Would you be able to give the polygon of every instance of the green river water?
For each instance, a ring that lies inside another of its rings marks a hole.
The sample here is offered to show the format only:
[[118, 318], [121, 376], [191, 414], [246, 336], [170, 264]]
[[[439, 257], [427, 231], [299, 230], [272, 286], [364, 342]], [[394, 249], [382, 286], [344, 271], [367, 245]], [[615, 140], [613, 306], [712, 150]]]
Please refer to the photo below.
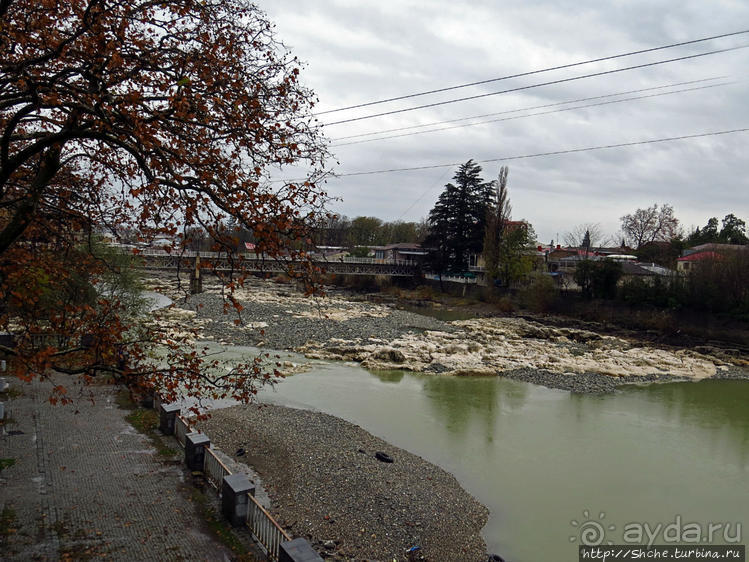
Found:
[[354, 364], [315, 362], [312, 371], [292, 376], [260, 396], [263, 401], [322, 411], [346, 419], [393, 444], [421, 456], [454, 474], [462, 486], [489, 508], [490, 518], [482, 533], [490, 551], [500, 554], [510, 562], [539, 562], [576, 559], [582, 531], [604, 534], [598, 538], [620, 544], [659, 530], [653, 544], [667, 544], [691, 524], [688, 540], [694, 540], [694, 523], [705, 529], [700, 542], [707, 545], [708, 524], [723, 524], [713, 537], [712, 543], [745, 543], [749, 526], [749, 381], [711, 381], [628, 387], [606, 396], [580, 395], [500, 378], [462, 378], [431, 376], [395, 371], [371, 373]]

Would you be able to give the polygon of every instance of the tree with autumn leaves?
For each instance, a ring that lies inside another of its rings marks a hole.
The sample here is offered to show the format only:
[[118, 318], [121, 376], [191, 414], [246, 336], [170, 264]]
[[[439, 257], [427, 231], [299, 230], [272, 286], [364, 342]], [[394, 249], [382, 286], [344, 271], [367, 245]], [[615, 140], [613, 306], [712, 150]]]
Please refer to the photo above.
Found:
[[[314, 95], [299, 82], [299, 64], [274, 37], [271, 24], [257, 7], [245, 0], [0, 0], [0, 331], [12, 336], [1, 351], [13, 356], [15, 374], [28, 380], [54, 369], [89, 378], [104, 368], [130, 386], [156, 388], [173, 399], [178, 387], [194, 394], [207, 387], [210, 396], [248, 399], [256, 390], [258, 381], [273, 375], [253, 364], [219, 379], [206, 380], [203, 358], [196, 352], [185, 353], [179, 341], [168, 340], [167, 366], [156, 371], [145, 362], [146, 345], [158, 340], [159, 333], [132, 332], [124, 293], [106, 289], [126, 265], [99, 247], [97, 236], [136, 232], [143, 242], [167, 236], [167, 252], [182, 252], [188, 233], [198, 227], [208, 233], [214, 246], [237, 268], [226, 281], [230, 289], [243, 279], [232, 225], [253, 232], [257, 252], [302, 264], [292, 275], [306, 275], [314, 272], [304, 250], [310, 227], [323, 209], [325, 195], [318, 185], [325, 178], [326, 145], [312, 113]], [[298, 181], [272, 181], [272, 177], [292, 164], [307, 177]]]

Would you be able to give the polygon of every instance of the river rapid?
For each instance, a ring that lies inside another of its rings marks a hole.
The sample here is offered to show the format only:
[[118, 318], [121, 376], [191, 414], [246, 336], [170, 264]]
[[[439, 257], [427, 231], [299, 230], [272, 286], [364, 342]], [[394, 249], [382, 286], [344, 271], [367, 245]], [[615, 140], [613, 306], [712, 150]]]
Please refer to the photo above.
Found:
[[[561, 328], [517, 317], [479, 318], [447, 322], [391, 306], [351, 299], [351, 295], [331, 293], [325, 298], [304, 297], [288, 286], [253, 279], [235, 292], [235, 296], [244, 307], [240, 317], [223, 313], [223, 301], [218, 287], [208, 288], [205, 293], [176, 301], [179, 307], [161, 311], [159, 320], [183, 335], [185, 326], [197, 327], [199, 336], [232, 345], [246, 345], [299, 352], [309, 358], [354, 361], [369, 369], [394, 369], [441, 375], [507, 376], [559, 388], [584, 392], [608, 391], [618, 384], [656, 380], [694, 380], [747, 376], [749, 360], [737, 352], [706, 347], [698, 348], [656, 347], [634, 340], [602, 334], [590, 329]], [[163, 280], [157, 287], [167, 294], [175, 288]]]

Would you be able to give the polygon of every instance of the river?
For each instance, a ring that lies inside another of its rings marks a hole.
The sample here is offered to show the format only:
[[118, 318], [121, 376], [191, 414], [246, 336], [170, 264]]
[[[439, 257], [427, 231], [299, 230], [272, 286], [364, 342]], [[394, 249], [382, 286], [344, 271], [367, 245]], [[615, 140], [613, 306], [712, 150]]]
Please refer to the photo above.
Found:
[[706, 528], [711, 523], [722, 523], [725, 530], [716, 531], [713, 542], [735, 542], [749, 526], [749, 382], [722, 380], [627, 387], [607, 396], [580, 395], [500, 378], [442, 377], [398, 371], [368, 372], [355, 364], [314, 362], [310, 371], [287, 378], [274, 389], [261, 392], [261, 401], [322, 411], [353, 422], [393, 444], [417, 454], [453, 473], [461, 485], [488, 507], [492, 513], [483, 533], [489, 549], [514, 562], [531, 562], [575, 559], [583, 528], [603, 533], [604, 542], [622, 543], [643, 530], [660, 530], [654, 544], [667, 544], [672, 536], [662, 534], [669, 523], [672, 534], [692, 522]]
[[[691, 530], [687, 540], [693, 540], [695, 523], [705, 530], [699, 543], [747, 542], [745, 535], [749, 530], [749, 380], [717, 380], [625, 387], [612, 394], [582, 395], [497, 377], [458, 377], [420, 374], [404, 371], [368, 371], [353, 363], [311, 360], [295, 354], [282, 353], [282, 360], [309, 364], [309, 371], [290, 376], [274, 388], [261, 391], [260, 400], [295, 407], [312, 409], [338, 416], [453, 473], [462, 486], [490, 509], [490, 518], [482, 533], [490, 550], [513, 562], [539, 562], [574, 559], [583, 533], [598, 533], [602, 542], [625, 543], [651, 532], [654, 544], [668, 544], [676, 531]], [[257, 354], [258, 348], [231, 346], [224, 355], [232, 363], [245, 354]], [[709, 524], [719, 525], [711, 541], [708, 536]]]

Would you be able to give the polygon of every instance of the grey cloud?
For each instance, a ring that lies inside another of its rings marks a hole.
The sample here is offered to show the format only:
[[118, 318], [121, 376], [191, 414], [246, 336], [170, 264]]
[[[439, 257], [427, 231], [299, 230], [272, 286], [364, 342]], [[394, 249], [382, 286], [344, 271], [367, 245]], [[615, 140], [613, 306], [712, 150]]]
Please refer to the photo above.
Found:
[[[278, 34], [299, 58], [309, 62], [301, 78], [316, 90], [322, 109], [342, 106], [737, 30], [738, 22], [749, 21], [749, 6], [746, 2], [642, 0], [624, 2], [496, 1], [449, 2], [381, 1], [377, 3], [279, 0], [263, 6], [278, 24]], [[619, 216], [658, 201], [671, 203], [684, 224], [703, 225], [710, 216], [733, 212], [749, 221], [749, 165], [745, 157], [749, 132], [727, 136], [509, 162], [511, 195], [516, 216], [530, 220], [543, 241], [593, 217], [611, 234], [619, 228]], [[749, 127], [746, 81], [735, 85], [409, 137], [336, 148], [340, 172], [406, 167], [500, 157], [744, 127]], [[326, 128], [329, 138], [512, 109], [720, 75], [743, 76], [749, 60], [749, 49], [698, 59], [401, 114]], [[335, 210], [351, 216], [362, 214], [393, 221], [411, 206], [404, 219], [425, 217], [453, 170], [434, 170], [334, 179], [327, 185], [330, 193], [344, 198]], [[319, 117], [323, 122], [563, 77], [658, 60], [749, 41], [747, 36], [626, 59], [328, 115]], [[485, 178], [492, 179], [501, 163], [483, 164]]]

